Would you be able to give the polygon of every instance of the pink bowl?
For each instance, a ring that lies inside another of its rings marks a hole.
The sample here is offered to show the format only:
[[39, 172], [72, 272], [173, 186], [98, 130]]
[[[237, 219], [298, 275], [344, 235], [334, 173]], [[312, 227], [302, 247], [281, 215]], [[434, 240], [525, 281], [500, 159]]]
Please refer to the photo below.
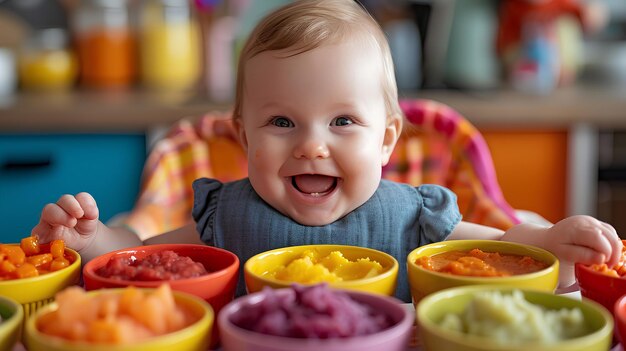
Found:
[[[394, 298], [370, 293], [354, 291], [344, 291], [354, 300], [367, 305], [378, 311], [384, 311], [395, 322], [391, 327], [376, 333], [368, 335], [344, 338], [324, 339], [307, 339], [283, 337], [263, 334], [244, 329], [232, 323], [231, 316], [238, 311], [251, 305], [260, 303], [267, 296], [262, 291], [238, 298], [224, 307], [218, 318], [218, 326], [224, 351], [246, 351], [250, 350], [275, 351], [384, 351], [403, 351], [407, 349], [411, 334], [414, 318], [413, 314], [403, 306], [401, 301]], [[291, 294], [290, 288], [274, 290], [279, 294]]]

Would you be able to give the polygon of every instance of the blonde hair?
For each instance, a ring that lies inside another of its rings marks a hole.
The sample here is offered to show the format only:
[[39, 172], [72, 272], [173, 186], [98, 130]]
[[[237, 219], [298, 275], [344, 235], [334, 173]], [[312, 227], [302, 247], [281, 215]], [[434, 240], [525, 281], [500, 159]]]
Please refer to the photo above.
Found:
[[364, 34], [372, 40], [380, 50], [383, 63], [383, 89], [387, 115], [402, 114], [398, 101], [398, 95], [391, 52], [385, 35], [376, 21], [355, 0], [301, 0], [284, 6], [264, 18], [255, 28], [247, 40], [240, 54], [238, 68], [235, 103], [233, 116], [236, 120], [241, 116], [244, 81], [244, 75], [245, 64], [253, 57], [263, 52], [278, 50], [288, 50], [288, 56], [292, 56], [315, 49], [325, 43], [338, 41], [355, 32]]

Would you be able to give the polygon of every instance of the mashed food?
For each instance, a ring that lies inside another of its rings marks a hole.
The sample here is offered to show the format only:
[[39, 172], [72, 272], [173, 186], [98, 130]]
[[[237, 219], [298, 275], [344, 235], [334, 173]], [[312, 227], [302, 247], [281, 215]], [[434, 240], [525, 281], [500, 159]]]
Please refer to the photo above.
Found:
[[449, 273], [454, 275], [467, 276], [496, 277], [518, 275], [531, 273], [539, 271], [548, 267], [547, 263], [536, 260], [531, 257], [512, 254], [493, 252], [485, 252], [476, 248], [467, 252], [463, 251], [450, 251], [426, 257], [421, 257], [417, 259], [416, 264], [421, 267], [430, 270], [443, 273]]
[[190, 257], [178, 255], [175, 251], [168, 250], [153, 253], [143, 258], [138, 259], [133, 256], [128, 257], [122, 256], [114, 256], [110, 258], [106, 265], [96, 270], [96, 274], [102, 277], [118, 280], [141, 281], [158, 281], [175, 280], [193, 278], [208, 274], [207, 270], [201, 263], [193, 261]]
[[242, 328], [263, 334], [296, 338], [321, 339], [342, 338], [372, 334], [388, 328], [393, 325], [393, 321], [384, 311], [376, 310], [365, 304], [352, 299], [349, 295], [342, 291], [330, 289], [325, 283], [311, 286], [302, 286], [294, 285], [284, 294], [278, 294], [275, 290], [265, 287], [262, 292], [265, 298], [258, 302], [252, 303], [236, 311], [231, 317], [231, 322]]
[[528, 302], [521, 291], [515, 290], [511, 295], [503, 294], [498, 291], [483, 292], [476, 295], [461, 314], [446, 314], [441, 323], [441, 327], [470, 335], [485, 337], [502, 344], [546, 343], [552, 343], [585, 335], [589, 332], [580, 309], [576, 308], [572, 309], [549, 310], [542, 307]]
[[366, 278], [376, 276], [384, 270], [381, 264], [368, 258], [360, 258], [355, 261], [351, 261], [344, 257], [340, 251], [334, 251], [323, 257], [317, 250], [306, 250], [297, 258], [287, 264], [267, 273], [266, 276], [280, 280], [308, 284], [323, 282], [336, 282]]

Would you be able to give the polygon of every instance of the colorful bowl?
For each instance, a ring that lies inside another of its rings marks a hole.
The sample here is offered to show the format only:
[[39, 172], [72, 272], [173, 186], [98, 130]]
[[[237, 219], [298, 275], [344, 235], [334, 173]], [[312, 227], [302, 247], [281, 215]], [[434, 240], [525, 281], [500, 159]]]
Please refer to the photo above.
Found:
[[[186, 308], [198, 318], [196, 322], [189, 326], [178, 331], [149, 339], [145, 341], [123, 345], [99, 344], [80, 342], [74, 342], [40, 332], [36, 326], [38, 318], [57, 309], [56, 302], [39, 309], [26, 323], [25, 332], [26, 347], [30, 351], [141, 351], [158, 350], [203, 351], [207, 350], [214, 321], [214, 312], [210, 305], [203, 300], [193, 295], [180, 292], [173, 291], [174, 298], [177, 304]], [[121, 293], [124, 289], [112, 289], [105, 292]], [[87, 292], [89, 294], [102, 294], [104, 290]]]
[[498, 351], [606, 351], [610, 349], [613, 335], [613, 320], [609, 312], [593, 301], [578, 300], [544, 291], [532, 290], [521, 290], [528, 302], [553, 310], [580, 308], [589, 329], [589, 333], [583, 336], [550, 344], [530, 343], [518, 345], [511, 343], [501, 344], [489, 338], [468, 335], [455, 331], [447, 329], [439, 325], [444, 316], [449, 313], [461, 313], [475, 294], [481, 292], [498, 290], [504, 294], [509, 294], [516, 288], [483, 285], [481, 286], [467, 286], [448, 289], [429, 295], [420, 301], [417, 307], [417, 316], [419, 335], [422, 345], [423, 351], [477, 351], [481, 350]]
[[0, 296], [0, 315], [1, 319], [0, 326], [0, 350], [13, 350], [14, 345], [20, 340], [21, 329], [24, 318], [24, 314], [22, 306], [16, 301], [6, 297]]
[[59, 270], [34, 277], [0, 281], [0, 296], [8, 297], [23, 305], [25, 318], [27, 318], [38, 309], [53, 301], [56, 293], [71, 285], [75, 285], [79, 283], [81, 268], [81, 256], [75, 251], [66, 247], [65, 253], [72, 256], [73, 261], [69, 266]]
[[[533, 246], [504, 241], [488, 240], [451, 240], [425, 245], [414, 250], [407, 256], [407, 264], [409, 284], [414, 304], [418, 303], [421, 299], [430, 294], [447, 288], [470, 285], [490, 285], [495, 284], [519, 288], [525, 288], [542, 290], [550, 292], [554, 292], [558, 284], [559, 264], [558, 259], [548, 251]], [[424, 256], [430, 256], [449, 251], [468, 251], [476, 248], [488, 252], [495, 252], [527, 256], [550, 265], [546, 268], [534, 273], [504, 277], [477, 277], [461, 276], [437, 272], [425, 269], [416, 264], [417, 259]]]
[[[248, 308], [252, 305], [261, 303], [268, 296], [262, 292], [253, 293], [236, 299], [224, 308], [218, 318], [218, 325], [222, 339], [222, 347], [224, 351], [245, 351], [252, 350], [275, 351], [368, 351], [403, 351], [407, 349], [413, 328], [414, 317], [412, 313], [403, 306], [401, 301], [387, 296], [356, 291], [345, 291], [352, 299], [360, 303], [368, 305], [377, 311], [384, 311], [392, 321], [392, 326], [376, 333], [369, 335], [330, 339], [311, 339], [284, 337], [264, 334], [244, 329], [236, 325], [231, 321], [231, 317], [240, 310]], [[292, 294], [291, 288], [275, 290], [278, 295]]]
[[239, 269], [239, 260], [236, 255], [226, 250], [210, 246], [191, 244], [158, 244], [124, 249], [111, 252], [97, 257], [88, 262], [83, 269], [83, 278], [86, 291], [104, 288], [116, 288], [130, 286], [146, 288], [156, 288], [164, 281], [141, 281], [121, 280], [102, 277], [95, 272], [106, 264], [112, 257], [133, 257], [141, 259], [154, 253], [170, 250], [181, 256], [186, 256], [204, 265], [209, 274], [193, 278], [167, 281], [172, 290], [185, 292], [199, 297], [210, 303], [216, 313], [226, 304], [234, 298]]
[[585, 298], [590, 299], [601, 304], [609, 311], [613, 312], [617, 300], [626, 294], [626, 278], [613, 277], [599, 272], [586, 265], [578, 263], [575, 266], [575, 276], [580, 289], [581, 295]]
[[398, 261], [390, 255], [381, 251], [362, 247], [342, 245], [302, 245], [275, 249], [258, 254], [250, 258], [244, 265], [244, 278], [248, 293], [259, 292], [265, 285], [274, 288], [285, 288], [291, 286], [292, 282], [266, 277], [266, 273], [273, 270], [277, 267], [284, 266], [300, 256], [306, 250], [316, 249], [322, 257], [334, 251], [340, 251], [346, 259], [353, 261], [360, 258], [368, 258], [381, 264], [384, 272], [373, 277], [329, 283], [331, 287], [335, 288], [368, 292], [391, 296], [395, 293], [398, 271]]
[[624, 345], [626, 344], [626, 295], [621, 296], [616, 302], [614, 306], [613, 312], [615, 327], [615, 332], [621, 344]]

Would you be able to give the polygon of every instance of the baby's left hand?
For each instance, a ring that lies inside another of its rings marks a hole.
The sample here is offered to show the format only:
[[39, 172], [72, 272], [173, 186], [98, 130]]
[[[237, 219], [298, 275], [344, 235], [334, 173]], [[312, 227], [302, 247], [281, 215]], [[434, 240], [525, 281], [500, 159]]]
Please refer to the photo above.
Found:
[[622, 253], [622, 243], [615, 229], [610, 225], [589, 216], [577, 215], [562, 220], [550, 227], [546, 236], [545, 247], [559, 258], [561, 265], [561, 279], [567, 276], [572, 277], [569, 282], [561, 281], [561, 286], [572, 283], [574, 264], [578, 262], [588, 265], [605, 263], [610, 267], [618, 263]]
[[585, 264], [595, 264], [606, 263], [610, 266], [617, 264], [620, 258], [622, 250], [622, 243], [614, 228], [610, 225], [589, 216], [578, 215], [563, 219], [548, 229], [548, 246], [550, 251], [555, 254], [562, 260], [573, 262], [579, 262]]

